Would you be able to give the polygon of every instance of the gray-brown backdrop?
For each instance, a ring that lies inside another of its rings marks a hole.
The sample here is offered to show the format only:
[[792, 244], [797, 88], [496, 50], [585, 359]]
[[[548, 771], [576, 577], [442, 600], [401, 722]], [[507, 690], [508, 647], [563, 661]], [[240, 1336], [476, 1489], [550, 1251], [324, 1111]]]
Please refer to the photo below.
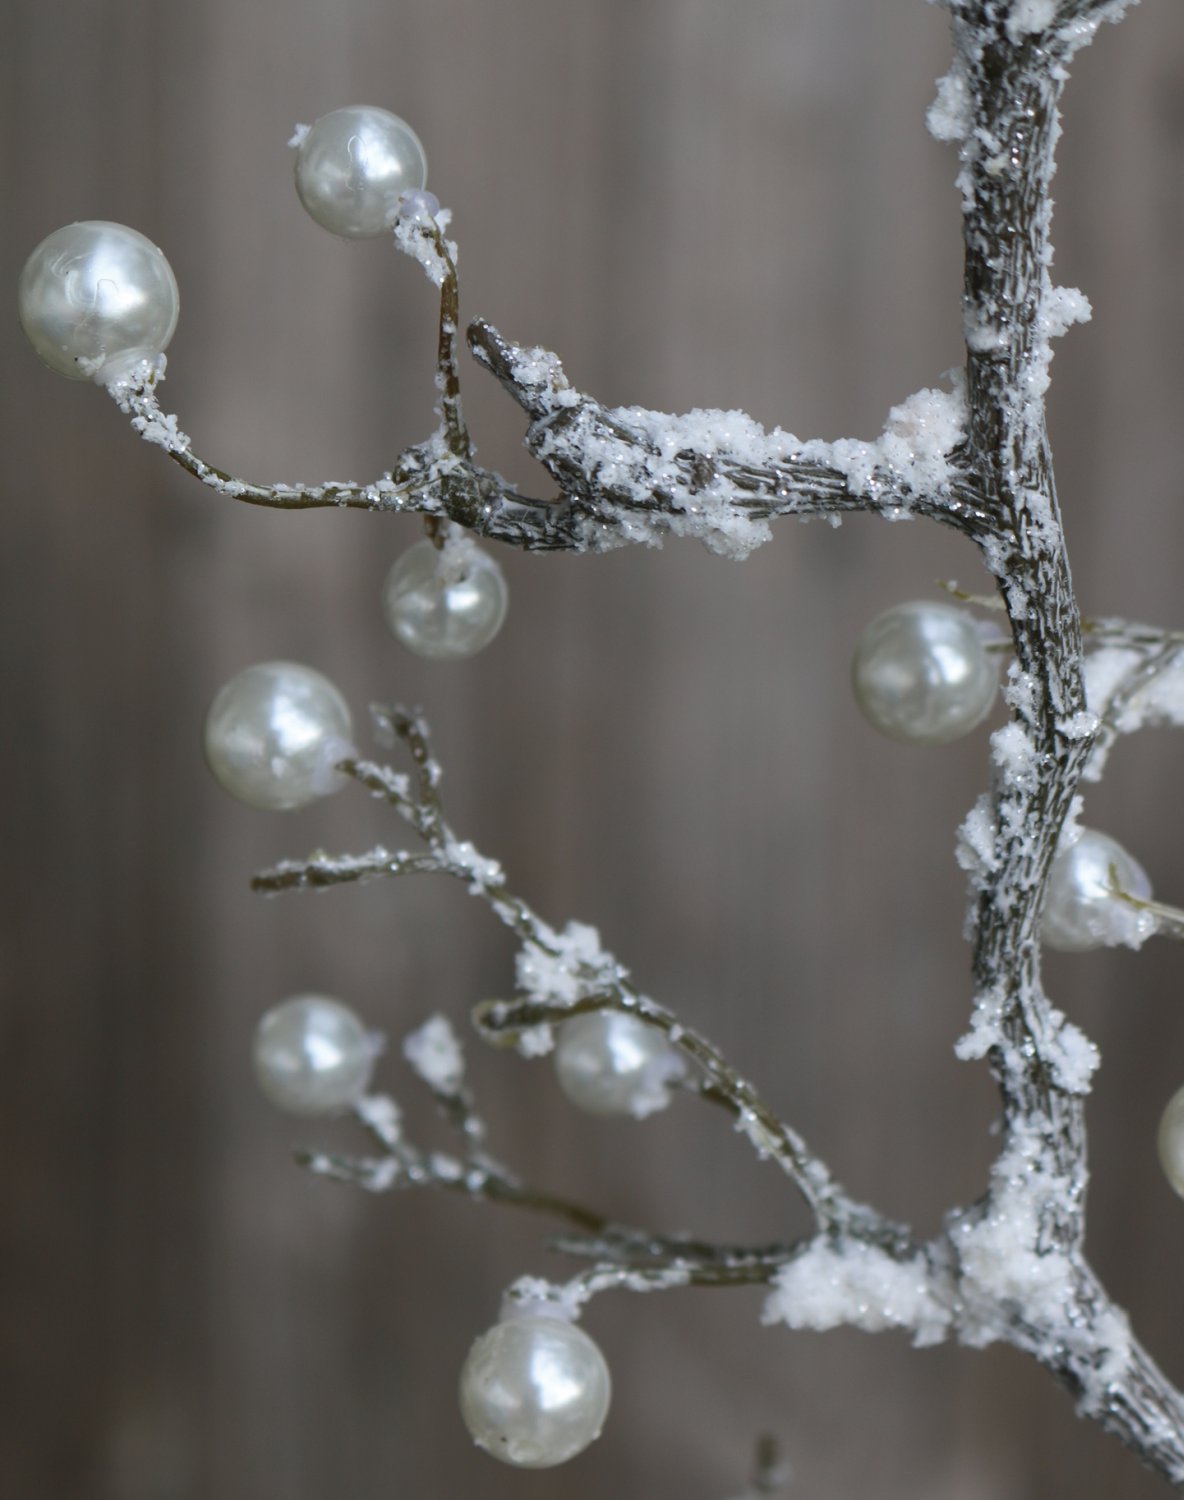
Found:
[[[780, 525], [774, 542], [739, 566], [687, 545], [601, 559], [507, 557], [512, 615], [495, 647], [470, 664], [425, 666], [386, 638], [375, 601], [383, 571], [419, 530], [413, 519], [261, 513], [213, 498], [133, 439], [101, 393], [42, 370], [11, 323], [4, 339], [0, 1115], [3, 1287], [0, 1491], [8, 1500], [382, 1500], [393, 1495], [718, 1500], [741, 1487], [756, 1432], [776, 1431], [796, 1466], [802, 1500], [1058, 1500], [1162, 1493], [1015, 1353], [909, 1349], [901, 1338], [762, 1330], [755, 1292], [604, 1299], [589, 1317], [613, 1367], [617, 1404], [602, 1442], [568, 1470], [516, 1475], [471, 1449], [454, 1410], [455, 1371], [514, 1274], [564, 1271], [538, 1247], [538, 1225], [452, 1200], [365, 1197], [310, 1180], [288, 1163], [292, 1145], [351, 1137], [271, 1116], [254, 1095], [245, 1057], [259, 1011], [297, 988], [327, 988], [393, 1034], [510, 986], [509, 943], [460, 891], [427, 883], [264, 902], [247, 894], [248, 874], [278, 856], [397, 840], [383, 809], [352, 793], [299, 815], [268, 816], [231, 804], [208, 779], [197, 747], [205, 704], [226, 676], [254, 659], [291, 656], [329, 672], [360, 709], [377, 697], [421, 703], [434, 721], [456, 820], [549, 917], [593, 921], [646, 988], [710, 1032], [825, 1153], [856, 1192], [933, 1230], [944, 1208], [981, 1190], [995, 1108], [986, 1074], [951, 1057], [968, 1008], [963, 882], [951, 858], [953, 828], [985, 781], [985, 733], [939, 752], [883, 743], [856, 716], [845, 684], [851, 641], [866, 617], [947, 577], [983, 582], [969, 546], [917, 524]], [[952, 154], [924, 134], [922, 115], [948, 58], [944, 15], [918, 0], [297, 0], [9, 0], [2, 13], [3, 286], [43, 234], [76, 217], [133, 223], [166, 248], [184, 297], [165, 396], [207, 456], [250, 477], [370, 477], [431, 426], [432, 290], [382, 243], [336, 242], [304, 217], [291, 186], [290, 127], [349, 101], [382, 103], [415, 123], [461, 244], [464, 309], [563, 353], [572, 378], [607, 400], [671, 408], [736, 405], [806, 436], [876, 435], [888, 407], [959, 361], [959, 229]], [[1087, 290], [1096, 313], [1057, 353], [1052, 422], [1076, 578], [1086, 610], [1183, 624], [1180, 434], [1184, 379], [1184, 17], [1174, 0], [1148, 0], [1080, 60], [1068, 98], [1057, 232], [1059, 276]], [[1153, 1161], [1158, 1110], [1184, 1077], [1180, 950], [1050, 960], [1054, 993], [1106, 1050], [1090, 1120], [1096, 1149], [1090, 1250], [1159, 1358], [1184, 1376], [1184, 1213]], [[660, 1226], [755, 1239], [804, 1227], [798, 1207], [721, 1122], [685, 1103], [643, 1127], [577, 1118], [561, 1107], [548, 1064], [480, 1054], [473, 1065], [507, 1156], [544, 1183]], [[1087, 816], [1137, 851], [1166, 899], [1184, 900], [1178, 737], [1122, 746]], [[530, 484], [517, 410], [474, 369], [466, 399], [484, 459]], [[381, 1078], [411, 1103], [396, 1055]]]

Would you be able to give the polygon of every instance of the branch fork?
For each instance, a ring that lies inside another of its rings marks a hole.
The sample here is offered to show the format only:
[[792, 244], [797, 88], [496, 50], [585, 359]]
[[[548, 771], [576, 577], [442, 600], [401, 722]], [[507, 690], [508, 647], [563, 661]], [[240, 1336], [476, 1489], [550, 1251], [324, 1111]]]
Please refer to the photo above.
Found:
[[[266, 485], [240, 480], [202, 459], [155, 395], [164, 364], [121, 379], [110, 391], [137, 431], [210, 488], [236, 500], [290, 509], [336, 506], [419, 513], [435, 531], [448, 522], [520, 549], [590, 551], [689, 535], [738, 558], [768, 538], [772, 521], [863, 512], [934, 519], [972, 539], [997, 583], [1011, 632], [1010, 723], [992, 737], [992, 784], [963, 824], [959, 853], [971, 879], [975, 994], [972, 1027], [959, 1055], [987, 1057], [1003, 1102], [1000, 1152], [980, 1202], [953, 1210], [942, 1233], [927, 1243], [847, 1194], [820, 1158], [716, 1049], [641, 992], [589, 928], [553, 929], [508, 888], [501, 867], [455, 835], [445, 819], [425, 724], [398, 710], [380, 714], [381, 726], [411, 755], [411, 775], [356, 758], [341, 770], [395, 810], [426, 848], [284, 862], [256, 878], [257, 890], [317, 889], [367, 879], [441, 873], [463, 882], [519, 940], [518, 995], [476, 1008], [477, 1033], [533, 1056], [547, 1049], [555, 1026], [588, 1009], [619, 1009], [662, 1031], [687, 1068], [685, 1092], [726, 1110], [755, 1151], [792, 1183], [814, 1219], [808, 1238], [772, 1247], [724, 1247], [622, 1226], [526, 1187], [485, 1153], [484, 1131], [466, 1094], [437, 1091], [437, 1102], [463, 1142], [458, 1155], [425, 1152], [405, 1141], [392, 1103], [367, 1100], [361, 1118], [379, 1155], [367, 1158], [308, 1157], [314, 1170], [374, 1188], [429, 1185], [548, 1211], [567, 1223], [557, 1246], [592, 1262], [558, 1294], [577, 1305], [603, 1290], [758, 1283], [770, 1288], [765, 1317], [798, 1326], [902, 1327], [921, 1343], [949, 1336], [976, 1345], [1003, 1339], [1032, 1354], [1073, 1391], [1083, 1412], [1111, 1430], [1174, 1484], [1184, 1485], [1184, 1401], [1144, 1352], [1084, 1259], [1086, 1160], [1083, 1101], [1092, 1067], [1092, 1048], [1056, 1009], [1043, 988], [1038, 951], [1045, 887], [1060, 833], [1118, 736], [1151, 722], [1184, 723], [1184, 637], [1107, 620], [1083, 631], [1065, 548], [1044, 410], [1053, 339], [1090, 313], [1082, 294], [1051, 283], [1051, 178], [1067, 64], [1104, 22], [1120, 20], [1130, 0], [948, 0], [955, 59], [928, 117], [932, 133], [958, 146], [965, 249], [965, 371], [952, 390], [919, 392], [894, 408], [875, 442], [801, 440], [730, 411], [672, 416], [604, 405], [571, 387], [556, 355], [516, 344], [481, 319], [468, 326], [467, 347], [527, 416], [526, 444], [556, 489], [541, 499], [521, 494], [475, 462], [460, 402], [457, 263], [446, 211], [410, 206], [395, 235], [439, 289], [438, 429], [370, 484]], [[1143, 902], [1164, 933], [1184, 932], [1180, 912]]]

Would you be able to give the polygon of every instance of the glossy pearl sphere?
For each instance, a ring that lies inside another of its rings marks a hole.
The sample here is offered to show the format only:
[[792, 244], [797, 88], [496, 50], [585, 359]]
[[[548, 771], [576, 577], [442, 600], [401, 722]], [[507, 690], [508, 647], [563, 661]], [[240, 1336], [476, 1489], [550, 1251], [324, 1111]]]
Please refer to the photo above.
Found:
[[254, 1070], [260, 1090], [269, 1103], [282, 1111], [304, 1116], [335, 1115], [351, 1109], [366, 1093], [377, 1052], [376, 1042], [353, 1011], [335, 999], [317, 995], [300, 995], [281, 1002], [262, 1017], [256, 1032], [253, 1053]]
[[912, 602], [893, 607], [870, 622], [858, 640], [852, 667], [853, 688], [860, 710], [874, 727], [895, 740], [918, 743], [945, 743], [966, 734], [983, 719], [991, 707], [997, 688], [997, 671], [970, 616], [960, 610], [942, 603]]
[[68, 378], [114, 380], [130, 371], [139, 360], [154, 358], [166, 348], [175, 329], [179, 311], [179, 293], [173, 273], [163, 253], [142, 234], [124, 225], [103, 221], [83, 221], [62, 227], [43, 240], [27, 259], [18, 283], [19, 320], [36, 353], [52, 369]]
[[342, 788], [347, 780], [333, 767], [353, 753], [349, 707], [334, 685], [319, 672], [294, 662], [274, 661], [249, 666], [224, 685], [212, 703], [205, 722], [204, 749], [209, 768], [223, 788], [247, 805], [268, 810], [296, 809]]
[[383, 109], [370, 106], [352, 106], [333, 111], [314, 122], [298, 145], [295, 170], [296, 188], [302, 204], [314, 220], [334, 234], [351, 238], [378, 236], [390, 230], [397, 216], [399, 198], [404, 191], [424, 189], [428, 175], [424, 149], [414, 131], [402, 119]]
[[1172, 1096], [1162, 1115], [1157, 1140], [1159, 1160], [1169, 1183], [1177, 1194], [1184, 1197], [1184, 1087]]
[[607, 1365], [596, 1343], [578, 1327], [554, 1316], [523, 1316], [500, 1322], [474, 1342], [459, 1377], [461, 1414], [475, 1442], [494, 1457], [519, 1467], [540, 1468], [561, 1464], [578, 1454], [599, 1435], [610, 1404], [611, 1384]]
[[678, 1064], [661, 1031], [629, 1015], [610, 1011], [597, 1011], [573, 1017], [560, 1026], [555, 1051], [556, 1074], [562, 1090], [571, 1102], [587, 1111], [600, 1114], [644, 1116], [668, 1102], [665, 1086]]
[[495, 560], [476, 546], [439, 550], [427, 539], [412, 546], [395, 562], [384, 582], [381, 599], [384, 617], [391, 634], [416, 655], [433, 660], [460, 660], [476, 654], [493, 640], [505, 620], [508, 604], [508, 592], [501, 568]]
[[1057, 851], [1050, 869], [1042, 931], [1047, 946], [1063, 951], [1084, 951], [1108, 945], [1125, 944], [1136, 946], [1153, 930], [1154, 919], [1115, 896], [1114, 888], [1144, 901], [1151, 898], [1151, 883], [1145, 871], [1119, 843], [1096, 830], [1084, 829], [1072, 844]]

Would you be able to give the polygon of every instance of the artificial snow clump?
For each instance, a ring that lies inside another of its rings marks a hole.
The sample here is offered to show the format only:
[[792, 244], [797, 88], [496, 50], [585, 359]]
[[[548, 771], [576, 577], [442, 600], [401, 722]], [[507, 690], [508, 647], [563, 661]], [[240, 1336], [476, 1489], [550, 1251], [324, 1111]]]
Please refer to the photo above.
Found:
[[577, 1321], [581, 1311], [591, 1294], [579, 1281], [557, 1284], [537, 1276], [525, 1275], [516, 1279], [504, 1294], [499, 1320], [505, 1321], [515, 1317], [553, 1316], [572, 1322]]
[[[591, 995], [618, 975], [613, 960], [603, 950], [596, 928], [572, 920], [559, 934], [540, 923], [541, 942], [527, 940], [522, 943], [515, 961], [517, 989], [529, 999], [546, 1004], [574, 1005], [577, 1001]], [[522, 1056], [532, 1058], [548, 1054], [555, 1045], [554, 1027], [545, 1021], [519, 1031], [514, 1043]]]
[[976, 801], [957, 831], [955, 856], [960, 867], [967, 872], [975, 889], [980, 889], [999, 864], [996, 846], [998, 829], [994, 820], [992, 798], [984, 792]]
[[1025, 35], [1036, 33], [1048, 29], [1056, 18], [1057, 0], [1013, 0], [1006, 24], [1009, 38], [1014, 42], [1020, 42]]
[[965, 395], [960, 383], [952, 392], [929, 387], [914, 393], [890, 410], [886, 427], [878, 445], [882, 462], [897, 471], [906, 485], [917, 493], [928, 493], [939, 489], [949, 482], [950, 474], [949, 455], [963, 437], [966, 418]]
[[1041, 1223], [1055, 1198], [1068, 1192], [1068, 1186], [1051, 1182], [1016, 1150], [994, 1175], [994, 1193], [981, 1216], [967, 1215], [955, 1224], [953, 1237], [959, 1260], [962, 1309], [958, 1330], [963, 1341], [977, 1348], [1006, 1337], [1001, 1309], [1013, 1309], [1038, 1324], [1070, 1304], [1074, 1288], [1073, 1266], [1067, 1254], [1054, 1246], [1041, 1246]]
[[1053, 1057], [1059, 1083], [1070, 1093], [1083, 1095], [1089, 1092], [1093, 1075], [1101, 1061], [1099, 1049], [1079, 1028], [1065, 1020], [1056, 1036], [1055, 1049]]
[[956, 142], [965, 138], [972, 122], [971, 98], [965, 75], [959, 63], [955, 63], [949, 72], [937, 80], [937, 94], [926, 115], [926, 124], [931, 135], [939, 141]]
[[[451, 211], [446, 208], [437, 208], [434, 213], [426, 213], [424, 198], [408, 198], [393, 225], [395, 243], [402, 252], [418, 262], [430, 282], [440, 288], [449, 273], [449, 265], [437, 246], [437, 236], [444, 234], [451, 222]], [[454, 267], [459, 253], [456, 241], [443, 241]]]
[[877, 1246], [850, 1240], [835, 1243], [821, 1237], [777, 1273], [760, 1318], [766, 1324], [781, 1322], [794, 1329], [826, 1330], [849, 1324], [873, 1333], [894, 1327], [912, 1331], [914, 1345], [938, 1344], [950, 1330], [951, 1312], [934, 1294], [929, 1266], [919, 1254], [909, 1261], [899, 1261]]
[[549, 952], [533, 941], [524, 942], [516, 960], [516, 975], [519, 989], [532, 999], [570, 1005], [596, 989], [598, 979], [610, 961], [602, 949], [597, 928], [578, 922], [569, 922], [562, 933], [547, 933]]
[[1037, 753], [1030, 737], [1018, 722], [1012, 721], [995, 731], [991, 736], [992, 762], [1004, 785], [1029, 792], [1036, 786], [1039, 772]]
[[1076, 287], [1050, 287], [1045, 297], [1039, 323], [1039, 330], [1045, 338], [1061, 337], [1073, 324], [1089, 322], [1092, 317], [1092, 307], [1086, 295]]
[[966, 415], [964, 386], [959, 378], [952, 392], [929, 388], [916, 392], [891, 409], [882, 436], [873, 442], [845, 438], [831, 443], [814, 439], [800, 446], [799, 458], [838, 469], [854, 493], [871, 494], [884, 470], [888, 472], [905, 493], [899, 508], [886, 514], [899, 519], [910, 514], [909, 497], [933, 495], [948, 485], [952, 476], [950, 456], [964, 436]]
[[464, 1060], [461, 1046], [448, 1017], [436, 1013], [420, 1027], [405, 1038], [402, 1049], [405, 1058], [415, 1071], [432, 1090], [438, 1093], [454, 1095], [462, 1088], [464, 1080]]
[[964, 1061], [982, 1058], [1001, 1041], [1000, 1027], [1006, 996], [998, 987], [985, 987], [976, 994], [970, 1029], [955, 1045], [955, 1056]]

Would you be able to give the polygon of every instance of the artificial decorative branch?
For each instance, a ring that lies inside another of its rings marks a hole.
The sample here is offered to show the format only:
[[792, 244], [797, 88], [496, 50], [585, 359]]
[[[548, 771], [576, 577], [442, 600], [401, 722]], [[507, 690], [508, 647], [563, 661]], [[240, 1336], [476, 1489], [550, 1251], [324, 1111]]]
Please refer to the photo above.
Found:
[[[551, 1239], [552, 1248], [593, 1259], [592, 1265], [558, 1288], [528, 1278], [529, 1302], [549, 1299], [573, 1313], [602, 1291], [756, 1284], [770, 1286], [764, 1320], [801, 1328], [903, 1328], [921, 1345], [953, 1337], [975, 1346], [1003, 1339], [1051, 1367], [1089, 1413], [1173, 1477], [1181, 1473], [1180, 1396], [1155, 1367], [1095, 1278], [1082, 1253], [1084, 1206], [1066, 1149], [1047, 1150], [1043, 1122], [1011, 1121], [986, 1196], [976, 1204], [950, 1212], [944, 1230], [928, 1242], [848, 1195], [823, 1162], [710, 1042], [640, 992], [592, 930], [575, 923], [558, 932], [508, 887], [502, 868], [456, 834], [443, 813], [440, 772], [422, 719], [398, 710], [374, 709], [380, 737], [405, 746], [414, 774], [363, 761], [342, 761], [340, 771], [389, 804], [428, 847], [427, 856], [381, 848], [364, 855], [285, 861], [255, 877], [253, 888], [268, 895], [413, 874], [443, 874], [459, 880], [513, 932], [520, 943], [517, 999], [481, 1002], [472, 1015], [478, 1034], [495, 1043], [514, 1043], [527, 1058], [547, 1053], [577, 1017], [614, 1012], [659, 1032], [686, 1067], [679, 1090], [724, 1106], [761, 1160], [769, 1160], [790, 1178], [814, 1215], [815, 1233], [804, 1241], [759, 1247], [711, 1245], [652, 1229], [621, 1226], [520, 1183], [508, 1169], [471, 1155], [458, 1159], [424, 1152], [404, 1141], [390, 1101], [364, 1099], [358, 1112], [385, 1151], [377, 1158], [306, 1155], [312, 1170], [375, 1189], [427, 1185], [549, 1213], [578, 1228]], [[1091, 1043], [1049, 1011], [1049, 1049], [1078, 1090], [1085, 1086], [1096, 1055]], [[485, 1138], [463, 1086], [458, 1048], [451, 1044], [445, 1085], [425, 1071], [446, 1116], [479, 1143]], [[1109, 621], [1104, 636], [1153, 649], [1154, 632]], [[1136, 665], [1110, 689], [1125, 694], [1142, 675], [1143, 654], [1132, 649]], [[1158, 1435], [1152, 1452], [1145, 1434], [1153, 1418]], [[1050, 1093], [1069, 1092], [1064, 1078], [1049, 1083]], [[977, 1044], [973, 1031], [962, 1049], [972, 1054]], [[1115, 905], [1132, 899], [1114, 889]]]
[[[341, 111], [296, 134], [298, 185], [315, 218], [341, 234], [392, 231], [439, 289], [439, 428], [371, 484], [261, 485], [237, 479], [201, 458], [156, 398], [170, 326], [166, 278], [141, 245], [117, 241], [129, 267], [150, 264], [159, 284], [153, 340], [138, 323], [96, 346], [93, 327], [56, 328], [49, 255], [35, 252], [23, 294], [26, 326], [48, 362], [104, 383], [139, 433], [213, 490], [250, 503], [289, 508], [336, 506], [420, 513], [457, 568], [456, 529], [525, 549], [586, 551], [692, 535], [719, 553], [740, 558], [767, 539], [773, 519], [868, 513], [936, 519], [977, 545], [1009, 619], [1008, 723], [991, 736], [992, 781], [959, 830], [957, 852], [971, 886], [975, 1007], [958, 1056], [987, 1059], [1002, 1096], [1001, 1147], [980, 1200], [954, 1210], [929, 1242], [849, 1196], [824, 1163], [711, 1043], [642, 993], [590, 927], [552, 928], [508, 888], [502, 869], [450, 829], [424, 722], [399, 710], [379, 713], [379, 729], [411, 755], [411, 774], [360, 758], [343, 741], [349, 718], [323, 680], [284, 680], [283, 693], [308, 695], [321, 731], [317, 751], [272, 743], [265, 690], [255, 682], [234, 701], [258, 740], [241, 767], [222, 704], [207, 749], [216, 775], [245, 800], [286, 807], [352, 780], [387, 802], [426, 847], [283, 863], [256, 878], [256, 890], [317, 889], [383, 877], [441, 873], [462, 881], [519, 940], [516, 996], [475, 1008], [477, 1033], [532, 1057], [563, 1046], [587, 1063], [586, 1022], [631, 1025], [646, 1067], [612, 1100], [640, 1114], [668, 1102], [672, 1089], [724, 1107], [755, 1150], [788, 1177], [815, 1220], [808, 1240], [774, 1247], [725, 1247], [625, 1226], [524, 1184], [488, 1154], [450, 1032], [410, 1040], [408, 1054], [464, 1143], [459, 1156], [427, 1152], [405, 1140], [393, 1102], [362, 1090], [372, 1060], [358, 1041], [349, 1088], [378, 1156], [305, 1156], [309, 1168], [371, 1188], [433, 1186], [549, 1213], [567, 1225], [554, 1244], [592, 1262], [561, 1288], [528, 1277], [508, 1293], [508, 1320], [477, 1342], [463, 1381], [477, 1440], [515, 1463], [555, 1462], [575, 1451], [573, 1432], [508, 1433], [493, 1412], [489, 1369], [529, 1336], [551, 1341], [583, 1383], [579, 1447], [598, 1431], [608, 1397], [600, 1356], [577, 1329], [555, 1330], [600, 1291], [759, 1283], [768, 1287], [764, 1320], [799, 1327], [905, 1328], [917, 1343], [1006, 1341], [1032, 1355], [1074, 1393], [1080, 1412], [1112, 1432], [1175, 1485], [1184, 1485], [1184, 1399], [1149, 1359], [1084, 1258], [1086, 1152], [1083, 1110], [1097, 1050], [1053, 1005], [1041, 981], [1041, 942], [1083, 947], [1184, 932], [1182, 914], [1151, 899], [1146, 878], [1125, 850], [1077, 825], [1080, 784], [1098, 778], [1114, 739], [1152, 721], [1184, 724], [1184, 637], [1108, 620], [1082, 629], [1061, 523], [1044, 407], [1054, 339], [1090, 314], [1084, 296], [1051, 283], [1051, 192], [1059, 103], [1073, 56], [1128, 0], [948, 0], [955, 56], [927, 118], [932, 134], [957, 146], [965, 251], [962, 304], [966, 367], [950, 391], [924, 390], [894, 406], [876, 442], [802, 440], [736, 412], [696, 411], [679, 417], [603, 404], [571, 387], [556, 355], [517, 344], [480, 319], [468, 327], [468, 349], [529, 418], [525, 443], [558, 490], [551, 498], [527, 498], [475, 463], [461, 407], [458, 282], [448, 215], [416, 180], [385, 190], [377, 168], [346, 183], [316, 165], [343, 131], [379, 131], [411, 158], [410, 127], [381, 111]], [[947, 739], [981, 721], [995, 689], [973, 627], [929, 606], [874, 622], [860, 704], [879, 727], [904, 739]], [[941, 685], [950, 700], [935, 717], [892, 685], [904, 671], [924, 679], [935, 631], [985, 690]], [[772, 1493], [772, 1461], [759, 1466], [753, 1492]], [[449, 610], [443, 580], [430, 607]]]

